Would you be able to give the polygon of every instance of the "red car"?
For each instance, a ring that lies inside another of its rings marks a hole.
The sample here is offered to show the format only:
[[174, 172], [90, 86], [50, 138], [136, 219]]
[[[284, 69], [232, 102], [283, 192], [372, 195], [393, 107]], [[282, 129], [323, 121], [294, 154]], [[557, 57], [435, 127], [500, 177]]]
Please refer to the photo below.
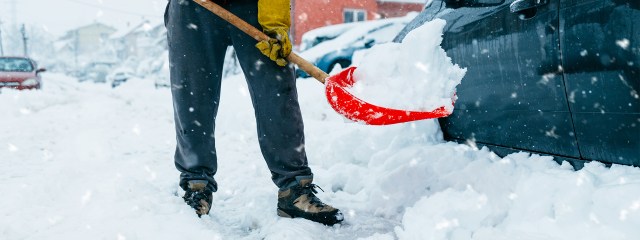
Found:
[[31, 59], [23, 57], [0, 57], [0, 88], [8, 87], [20, 90], [29, 89], [40, 89], [42, 86], [42, 82], [40, 73], [46, 71], [44, 68], [37, 68], [36, 62]]

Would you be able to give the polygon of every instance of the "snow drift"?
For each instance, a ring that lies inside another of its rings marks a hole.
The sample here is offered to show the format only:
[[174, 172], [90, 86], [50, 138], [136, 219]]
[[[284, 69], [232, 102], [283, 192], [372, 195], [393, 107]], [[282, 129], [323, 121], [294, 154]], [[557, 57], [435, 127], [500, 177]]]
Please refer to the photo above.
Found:
[[633, 167], [613, 165], [610, 169], [599, 163], [589, 163], [583, 170], [575, 171], [567, 164], [558, 165], [551, 157], [518, 153], [502, 158], [487, 150], [443, 141], [436, 121], [431, 120], [384, 127], [377, 127], [346, 123], [325, 104], [319, 104], [323, 91], [315, 81], [299, 80], [300, 99], [305, 120], [308, 155], [317, 183], [326, 191], [319, 196], [345, 212], [346, 222], [341, 226], [329, 227], [303, 220], [278, 218], [275, 213], [276, 191], [258, 147], [252, 108], [245, 80], [238, 76], [224, 80], [216, 134], [220, 165], [217, 177], [221, 188], [214, 196], [212, 213], [200, 219], [182, 201], [172, 157], [175, 145], [170, 95], [168, 89], [155, 90], [151, 79], [131, 80], [113, 91], [109, 86], [76, 83], [74, 79], [52, 74], [45, 74], [45, 90], [19, 92], [4, 89], [0, 95], [0, 147], [0, 191], [7, 194], [0, 199], [0, 239], [329, 239], [635, 239], [640, 232], [640, 171]]

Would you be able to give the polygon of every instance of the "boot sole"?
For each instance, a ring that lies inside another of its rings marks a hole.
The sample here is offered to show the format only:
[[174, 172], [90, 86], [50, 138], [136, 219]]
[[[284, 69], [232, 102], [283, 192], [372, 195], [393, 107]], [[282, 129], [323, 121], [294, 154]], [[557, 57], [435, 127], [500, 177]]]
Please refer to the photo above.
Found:
[[332, 226], [338, 223], [341, 223], [344, 219], [341, 218], [341, 219], [330, 220], [330, 218], [323, 218], [325, 219], [324, 221], [320, 219], [313, 219], [301, 216], [288, 214], [288, 213], [283, 210], [279, 208], [277, 210], [277, 215], [281, 217], [288, 218], [300, 218], [310, 220], [310, 221], [320, 223], [328, 226]]
[[277, 215], [281, 217], [290, 218], [294, 218], [294, 217], [288, 214], [282, 210], [281, 209], [277, 209]]

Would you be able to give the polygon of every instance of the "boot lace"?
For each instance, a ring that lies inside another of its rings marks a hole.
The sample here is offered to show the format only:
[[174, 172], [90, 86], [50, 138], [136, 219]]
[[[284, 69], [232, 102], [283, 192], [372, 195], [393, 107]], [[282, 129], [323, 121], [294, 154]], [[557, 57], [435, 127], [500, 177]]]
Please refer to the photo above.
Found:
[[323, 193], [324, 191], [322, 188], [315, 184], [308, 184], [304, 186], [302, 186], [299, 190], [299, 194], [300, 196], [305, 194], [309, 196], [309, 203], [317, 207], [321, 208], [325, 206], [326, 206], [320, 199], [315, 196], [318, 192], [316, 188], [321, 190]]

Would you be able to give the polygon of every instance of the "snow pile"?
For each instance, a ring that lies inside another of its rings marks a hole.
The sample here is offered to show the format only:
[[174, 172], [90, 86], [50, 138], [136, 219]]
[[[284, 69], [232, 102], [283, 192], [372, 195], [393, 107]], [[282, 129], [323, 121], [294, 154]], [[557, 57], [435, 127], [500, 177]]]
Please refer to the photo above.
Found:
[[568, 164], [557, 166], [550, 158], [534, 156], [522, 153], [511, 155], [503, 159], [495, 158], [492, 162], [482, 158], [470, 163], [461, 171], [437, 176], [449, 183], [452, 187], [436, 191], [432, 194], [423, 197], [404, 213], [402, 226], [395, 229], [399, 239], [567, 239], [632, 239], [640, 232], [636, 226], [640, 223], [640, 177], [637, 170], [629, 167], [615, 166], [609, 169], [598, 163], [587, 164], [585, 168], [575, 173]]
[[449, 110], [453, 109], [452, 99], [456, 86], [460, 83], [466, 72], [466, 69], [461, 69], [458, 65], [454, 65], [440, 45], [442, 41], [442, 31], [447, 22], [440, 19], [435, 19], [409, 33], [402, 43], [391, 43], [376, 45], [367, 52], [354, 74], [356, 82], [349, 91], [360, 99], [378, 106], [399, 109], [429, 111], [444, 106]]
[[[579, 171], [574, 171], [569, 164], [558, 165], [551, 157], [517, 153], [501, 158], [485, 148], [477, 149], [470, 146], [441, 142], [433, 133], [436, 122], [428, 121], [383, 129], [344, 129], [339, 136], [322, 136], [329, 144], [313, 156], [323, 156], [323, 167], [329, 169], [316, 174], [322, 179], [321, 183], [332, 182], [337, 205], [350, 210], [346, 216], [350, 224], [358, 224], [367, 218], [380, 217], [387, 220], [383, 224], [396, 224], [395, 229], [384, 234], [391, 239], [634, 239], [640, 231], [637, 227], [640, 222], [640, 171], [633, 167], [615, 165], [610, 169], [599, 163], [591, 163]], [[378, 236], [368, 239], [383, 239]], [[317, 138], [314, 133], [310, 138]]]
[[346, 220], [345, 224], [329, 227], [303, 220], [281, 218], [276, 215], [276, 189], [261, 155], [255, 128], [254, 113], [245, 80], [239, 75], [224, 80], [217, 123], [216, 140], [219, 163], [217, 178], [220, 188], [214, 195], [212, 213], [199, 219], [180, 197], [182, 192], [177, 185], [178, 173], [173, 164], [175, 137], [169, 89], [155, 90], [150, 78], [127, 82], [114, 90], [105, 85], [84, 84], [63, 76], [44, 74], [45, 90], [21, 92], [3, 89], [0, 99], [0, 191], [9, 195], [0, 199], [0, 239], [367, 239], [371, 240], [402, 239], [476, 239], [480, 240], [511, 239], [637, 239], [640, 231], [640, 169], [615, 165], [609, 169], [598, 163], [587, 164], [581, 171], [573, 171], [568, 164], [559, 165], [550, 157], [518, 153], [502, 158], [488, 150], [443, 141], [436, 121], [432, 120], [381, 127], [345, 123], [327, 104], [319, 104], [324, 92], [315, 81], [299, 80], [298, 87], [305, 125], [307, 154], [318, 185], [325, 190], [317, 195], [324, 201], [343, 210]]

